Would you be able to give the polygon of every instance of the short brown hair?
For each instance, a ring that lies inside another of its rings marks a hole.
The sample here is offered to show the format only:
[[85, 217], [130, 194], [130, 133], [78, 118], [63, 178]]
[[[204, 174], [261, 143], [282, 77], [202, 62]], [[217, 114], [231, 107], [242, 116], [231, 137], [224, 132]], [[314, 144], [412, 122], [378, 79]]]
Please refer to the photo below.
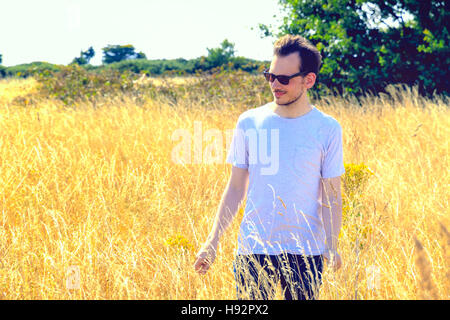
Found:
[[274, 44], [274, 49], [273, 54], [277, 56], [286, 56], [292, 53], [297, 52], [299, 53], [301, 64], [299, 67], [299, 72], [313, 72], [317, 75], [321, 66], [322, 60], [321, 54], [316, 47], [303, 37], [298, 35], [288, 35], [283, 36], [277, 40]]

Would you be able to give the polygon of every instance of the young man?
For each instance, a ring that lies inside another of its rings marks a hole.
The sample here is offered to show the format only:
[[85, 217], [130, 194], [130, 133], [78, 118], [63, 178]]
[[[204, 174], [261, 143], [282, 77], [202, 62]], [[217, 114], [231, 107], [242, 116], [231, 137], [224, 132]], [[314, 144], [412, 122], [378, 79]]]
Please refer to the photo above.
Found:
[[239, 117], [226, 161], [232, 164], [231, 176], [221, 201], [213, 227], [204, 245], [197, 255], [194, 267], [198, 273], [205, 274], [215, 259], [219, 240], [247, 195], [246, 204], [238, 241], [238, 248], [234, 266], [238, 299], [272, 299], [279, 281], [285, 299], [316, 299], [322, 278], [323, 257], [335, 271], [341, 267], [341, 258], [337, 251], [337, 242], [342, 220], [342, 207], [340, 177], [344, 172], [341, 125], [332, 117], [324, 113], [309, 103], [307, 91], [314, 86], [321, 63], [321, 56], [317, 49], [303, 37], [287, 35], [275, 41], [273, 59], [269, 69], [263, 73], [270, 85], [274, 98], [273, 102], [244, 112]]

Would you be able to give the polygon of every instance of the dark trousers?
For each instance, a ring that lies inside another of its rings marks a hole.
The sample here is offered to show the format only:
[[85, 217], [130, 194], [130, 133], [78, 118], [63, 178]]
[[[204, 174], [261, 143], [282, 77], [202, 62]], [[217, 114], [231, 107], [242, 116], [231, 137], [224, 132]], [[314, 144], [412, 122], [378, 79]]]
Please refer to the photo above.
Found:
[[315, 300], [318, 296], [319, 288], [322, 283], [323, 259], [322, 255], [309, 256], [285, 253], [281, 255], [265, 255], [261, 254], [245, 255], [237, 255], [233, 263], [237, 294], [237, 300], [249, 299], [254, 300], [263, 300], [274, 299], [276, 287], [281, 281], [281, 287], [285, 300]]

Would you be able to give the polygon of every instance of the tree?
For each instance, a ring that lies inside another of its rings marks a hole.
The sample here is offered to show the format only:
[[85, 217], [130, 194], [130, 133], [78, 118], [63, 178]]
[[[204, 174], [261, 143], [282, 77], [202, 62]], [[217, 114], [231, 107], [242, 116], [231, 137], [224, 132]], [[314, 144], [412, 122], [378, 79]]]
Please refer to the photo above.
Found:
[[81, 51], [80, 53], [80, 57], [75, 57], [71, 63], [71, 64], [75, 64], [74, 63], [81, 65], [85, 65], [88, 64], [95, 54], [95, 52], [92, 46], [86, 51]]
[[323, 56], [323, 64], [318, 79], [318, 88], [328, 87], [340, 93], [371, 90], [377, 92], [383, 90], [388, 83], [404, 83], [408, 85], [418, 85], [421, 94], [449, 93], [449, 84], [446, 74], [450, 63], [449, 46], [450, 35], [448, 1], [430, 0], [380, 0], [376, 1], [362, 0], [312, 0], [308, 1], [290, 0], [279, 0], [286, 13], [281, 27], [275, 31], [261, 23], [260, 28], [265, 36], [279, 36], [283, 34], [300, 34], [317, 46]]
[[206, 60], [208, 63], [210, 68], [220, 67], [221, 66], [228, 63], [235, 53], [234, 44], [225, 39], [218, 48], [207, 48], [208, 54]]
[[107, 64], [117, 62], [124, 60], [133, 59], [146, 59], [145, 53], [141, 52], [136, 53], [134, 46], [130, 45], [109, 45], [103, 49], [103, 58], [102, 60], [104, 64]]
[[0, 77], [4, 78], [2, 77], [4, 77], [6, 73], [5, 70], [6, 68], [2, 66], [1, 67], [2, 59], [2, 54], [0, 54]]

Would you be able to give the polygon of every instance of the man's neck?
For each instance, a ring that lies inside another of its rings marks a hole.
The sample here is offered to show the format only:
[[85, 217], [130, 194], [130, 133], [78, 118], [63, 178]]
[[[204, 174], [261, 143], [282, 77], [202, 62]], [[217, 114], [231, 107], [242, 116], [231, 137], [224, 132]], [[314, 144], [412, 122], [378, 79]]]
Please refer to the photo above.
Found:
[[275, 103], [275, 101], [272, 102], [271, 106], [270, 106], [273, 112], [284, 118], [295, 118], [300, 117], [305, 114], [312, 110], [312, 106], [309, 102], [308, 99], [302, 99], [290, 105], [279, 105]]

